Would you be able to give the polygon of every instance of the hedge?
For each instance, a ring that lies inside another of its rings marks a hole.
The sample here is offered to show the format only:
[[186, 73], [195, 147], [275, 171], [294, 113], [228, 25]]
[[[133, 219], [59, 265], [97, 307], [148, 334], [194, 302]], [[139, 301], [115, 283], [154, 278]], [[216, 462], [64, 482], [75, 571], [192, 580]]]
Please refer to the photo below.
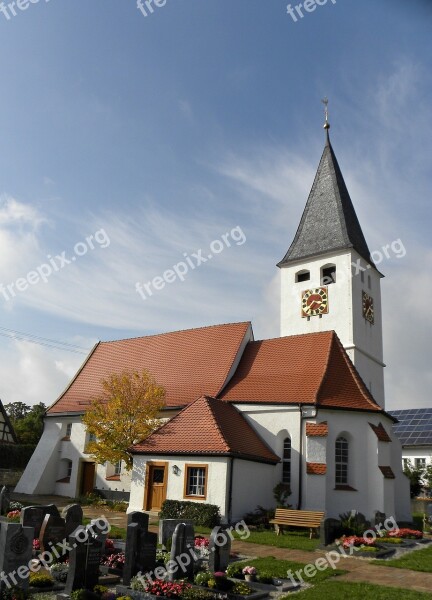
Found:
[[7, 444], [1, 446], [0, 459], [0, 468], [7, 469], [20, 469], [26, 467], [36, 447], [33, 445], [11, 445]]
[[161, 519], [188, 519], [193, 521], [195, 525], [199, 526], [212, 528], [220, 523], [221, 516], [218, 505], [188, 501], [166, 500], [162, 503], [162, 508], [159, 517]]

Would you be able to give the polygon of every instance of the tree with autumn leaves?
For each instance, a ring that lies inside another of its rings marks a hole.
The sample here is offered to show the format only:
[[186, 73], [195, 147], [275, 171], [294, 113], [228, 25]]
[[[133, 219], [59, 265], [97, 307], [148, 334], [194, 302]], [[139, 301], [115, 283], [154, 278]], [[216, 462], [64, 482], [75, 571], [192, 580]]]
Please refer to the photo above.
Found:
[[133, 458], [129, 450], [133, 444], [142, 441], [163, 423], [158, 417], [159, 413], [165, 406], [165, 389], [156, 382], [154, 377], [145, 369], [141, 372], [135, 371], [124, 371], [120, 374], [112, 374], [102, 381], [103, 393], [93, 401], [90, 408], [85, 414], [82, 419], [89, 433], [94, 435], [96, 441], [88, 442], [87, 451], [95, 461], [101, 464], [107, 461], [113, 464], [123, 460], [129, 472], [133, 467]]

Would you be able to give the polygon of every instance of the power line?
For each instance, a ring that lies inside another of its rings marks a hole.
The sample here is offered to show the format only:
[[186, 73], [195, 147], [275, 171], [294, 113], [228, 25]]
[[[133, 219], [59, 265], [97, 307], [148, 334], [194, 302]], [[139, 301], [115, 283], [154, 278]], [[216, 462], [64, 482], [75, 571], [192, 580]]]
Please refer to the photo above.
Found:
[[73, 344], [39, 336], [33, 334], [29, 334], [11, 329], [0, 327], [0, 336], [15, 340], [24, 341], [55, 349], [80, 354], [88, 354], [88, 350], [80, 346]]

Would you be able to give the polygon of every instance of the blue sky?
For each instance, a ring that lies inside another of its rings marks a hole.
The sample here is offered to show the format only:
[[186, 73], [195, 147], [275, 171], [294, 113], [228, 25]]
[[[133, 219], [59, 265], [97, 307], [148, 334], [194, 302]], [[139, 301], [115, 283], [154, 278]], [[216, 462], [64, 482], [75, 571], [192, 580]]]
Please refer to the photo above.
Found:
[[[387, 407], [430, 406], [430, 348], [432, 281], [431, 217], [432, 95], [431, 45], [432, 5], [426, 0], [339, 0], [322, 5], [296, 22], [286, 13], [287, 2], [276, 0], [170, 0], [145, 17], [132, 0], [39, 0], [23, 11], [0, 13], [0, 60], [2, 81], [0, 99], [0, 283], [11, 284], [52, 259], [59, 269], [12, 297], [0, 296], [0, 328], [16, 330], [90, 349], [94, 342], [223, 322], [252, 320], [257, 339], [279, 335], [278, 263], [292, 241], [324, 146], [322, 96], [330, 97], [331, 138], [371, 251], [401, 239], [407, 255], [382, 260], [383, 290]], [[0, 396], [4, 402], [52, 403], [86, 356], [0, 336]], [[247, 241], [227, 247], [204, 264], [143, 300], [135, 289], [135, 282], [146, 282], [239, 226]], [[85, 242], [88, 252], [71, 260], [76, 243]], [[52, 258], [65, 252], [71, 264]], [[84, 241], [93, 234], [93, 249]]]

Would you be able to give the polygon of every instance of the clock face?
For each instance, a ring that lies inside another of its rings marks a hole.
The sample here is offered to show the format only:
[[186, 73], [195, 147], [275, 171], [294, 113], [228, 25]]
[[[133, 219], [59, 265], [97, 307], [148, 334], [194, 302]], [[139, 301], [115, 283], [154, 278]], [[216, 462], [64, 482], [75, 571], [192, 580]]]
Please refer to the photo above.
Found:
[[319, 287], [321, 288], [312, 289], [302, 292], [301, 303], [302, 317], [307, 317], [320, 315], [328, 313], [328, 291], [327, 287]]
[[374, 307], [373, 298], [363, 291], [362, 294], [362, 309], [364, 318], [372, 324], [374, 323]]

